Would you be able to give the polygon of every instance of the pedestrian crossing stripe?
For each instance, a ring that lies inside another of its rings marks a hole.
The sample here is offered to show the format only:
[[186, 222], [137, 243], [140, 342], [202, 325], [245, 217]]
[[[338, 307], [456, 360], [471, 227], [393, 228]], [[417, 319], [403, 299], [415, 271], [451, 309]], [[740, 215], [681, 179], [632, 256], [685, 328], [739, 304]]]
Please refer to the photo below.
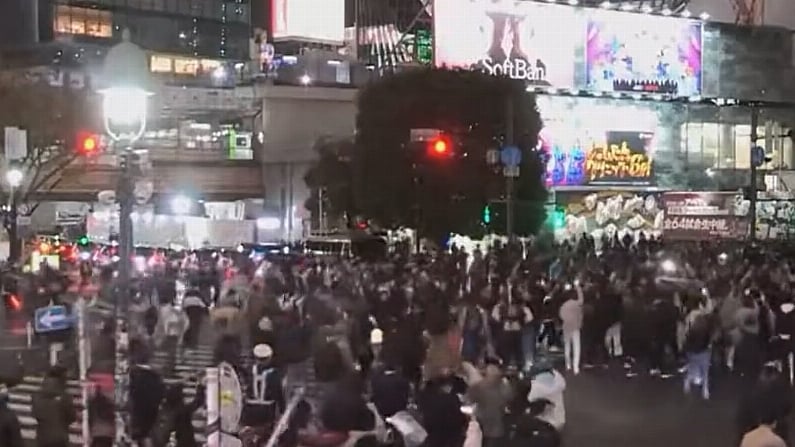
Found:
[[[205, 347], [201, 347], [197, 349], [186, 349], [175, 360], [173, 373], [168, 376], [163, 376], [164, 385], [183, 384], [183, 389], [186, 399], [192, 399], [196, 393], [197, 377], [204, 374], [206, 368], [212, 364], [213, 356], [212, 350]], [[8, 407], [18, 415], [23, 439], [35, 441], [37, 422], [32, 413], [32, 405], [33, 397], [40, 389], [44, 378], [40, 376], [25, 376], [20, 384], [9, 389], [9, 400]], [[69, 427], [69, 443], [73, 446], [83, 446], [80, 419], [82, 415], [82, 395], [81, 384], [79, 380], [67, 380], [67, 394], [71, 396], [79, 419]], [[192, 422], [197, 442], [201, 444], [206, 442], [205, 428], [206, 424], [206, 414], [203, 408], [193, 413]], [[150, 364], [155, 368], [162, 368], [166, 363], [169, 357], [168, 353], [157, 350], [153, 354]], [[251, 356], [243, 354], [241, 358], [246, 359]]]

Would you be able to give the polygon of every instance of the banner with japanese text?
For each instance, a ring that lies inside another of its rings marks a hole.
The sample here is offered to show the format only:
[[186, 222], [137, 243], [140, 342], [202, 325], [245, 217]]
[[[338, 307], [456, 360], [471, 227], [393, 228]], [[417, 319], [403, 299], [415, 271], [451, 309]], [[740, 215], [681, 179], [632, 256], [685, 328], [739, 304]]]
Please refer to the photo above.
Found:
[[734, 192], [670, 192], [663, 195], [663, 207], [664, 211], [663, 228], [663, 237], [669, 240], [740, 239], [746, 237], [748, 230], [748, 222], [746, 217], [739, 215], [740, 197]]

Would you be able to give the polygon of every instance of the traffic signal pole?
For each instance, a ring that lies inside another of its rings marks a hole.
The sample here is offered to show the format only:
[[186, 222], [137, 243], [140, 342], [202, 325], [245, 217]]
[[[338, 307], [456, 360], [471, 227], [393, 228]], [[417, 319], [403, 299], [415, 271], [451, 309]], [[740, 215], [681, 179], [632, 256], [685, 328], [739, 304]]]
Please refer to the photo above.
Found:
[[[514, 236], [514, 177], [512, 173], [505, 172], [506, 184], [506, 230], [509, 240], [513, 240]], [[513, 98], [510, 93], [506, 96], [505, 111], [505, 119], [506, 121], [504, 146], [513, 146], [514, 142], [514, 107]]]
[[750, 206], [749, 207], [749, 218], [750, 230], [749, 237], [752, 242], [756, 239], [756, 218], [757, 200], [758, 196], [757, 191], [757, 185], [758, 167], [756, 162], [753, 158], [753, 153], [757, 144], [758, 137], [757, 130], [759, 118], [759, 110], [755, 105], [751, 105], [751, 110], [750, 151], [752, 152], [751, 163], [749, 197]]

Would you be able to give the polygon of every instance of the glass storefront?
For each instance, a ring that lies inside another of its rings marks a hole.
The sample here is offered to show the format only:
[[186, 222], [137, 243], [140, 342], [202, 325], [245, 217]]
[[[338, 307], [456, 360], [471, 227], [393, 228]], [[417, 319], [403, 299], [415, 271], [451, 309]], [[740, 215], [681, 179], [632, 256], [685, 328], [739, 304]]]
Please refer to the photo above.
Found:
[[[645, 101], [607, 97], [587, 97], [539, 95], [536, 100], [545, 126], [540, 134], [540, 147], [548, 156], [547, 181], [548, 187], [569, 189], [622, 186], [638, 188], [652, 186], [675, 189], [704, 186], [691, 184], [693, 177], [713, 177], [715, 173], [742, 174], [750, 168], [750, 109], [738, 106], [726, 107], [700, 103]], [[762, 109], [760, 110], [757, 144], [765, 148], [766, 155], [771, 159], [761, 169], [792, 169], [795, 163], [792, 140], [786, 135], [795, 118], [795, 109]]]

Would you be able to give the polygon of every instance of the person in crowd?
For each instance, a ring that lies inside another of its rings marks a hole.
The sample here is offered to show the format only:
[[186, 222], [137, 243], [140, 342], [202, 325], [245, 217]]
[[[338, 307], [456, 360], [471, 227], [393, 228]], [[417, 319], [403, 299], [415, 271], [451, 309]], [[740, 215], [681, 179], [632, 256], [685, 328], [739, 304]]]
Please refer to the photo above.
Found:
[[522, 345], [524, 328], [532, 323], [533, 317], [532, 312], [528, 306], [522, 305], [520, 301], [510, 295], [506, 295], [494, 308], [492, 312], [492, 319], [498, 326], [497, 331], [499, 335], [497, 338], [497, 352], [505, 365], [512, 365], [522, 369], [528, 361], [525, 357], [524, 349]]
[[76, 414], [71, 397], [67, 392], [61, 371], [51, 370], [44, 379], [40, 391], [33, 397], [32, 410], [37, 423], [36, 434], [36, 442], [39, 447], [69, 447], [69, 427], [76, 419]]
[[159, 345], [160, 349], [167, 354], [167, 363], [165, 368], [165, 372], [169, 373], [173, 372], [175, 365], [179, 358], [181, 348], [184, 335], [189, 325], [189, 320], [185, 313], [179, 309], [171, 302], [167, 302], [160, 306], [159, 311], [158, 323], [155, 331], [154, 338]]
[[539, 409], [536, 412], [538, 419], [548, 423], [558, 431], [562, 430], [566, 422], [566, 415], [564, 399], [564, 392], [566, 388], [566, 379], [545, 360], [541, 360], [534, 365], [530, 372], [531, 384], [530, 391], [527, 397], [528, 402], [532, 405], [536, 404]]
[[475, 406], [475, 415], [481, 429], [483, 438], [483, 447], [501, 447], [505, 441], [506, 431], [504, 418], [506, 407], [512, 398], [512, 390], [510, 385], [503, 377], [502, 372], [496, 363], [492, 362], [487, 365], [484, 377], [475, 383], [470, 383], [467, 392], [467, 397]]
[[772, 417], [776, 423], [770, 426], [782, 440], [789, 440], [789, 420], [792, 410], [792, 401], [790, 397], [790, 389], [785, 378], [780, 372], [775, 364], [771, 363], [764, 366], [756, 382], [749, 387], [741, 397], [737, 415], [738, 431], [741, 437], [746, 433], [756, 428], [762, 419]]
[[165, 393], [165, 388], [160, 374], [153, 369], [149, 362], [149, 349], [141, 339], [132, 339], [129, 348], [131, 360], [129, 396], [130, 394], [130, 430], [134, 441], [143, 446], [147, 445], [151, 440], [152, 433], [158, 419], [160, 404]]
[[113, 447], [115, 432], [115, 410], [114, 403], [100, 387], [96, 386], [90, 398], [88, 407], [89, 413], [89, 425], [91, 436], [91, 447]]
[[702, 396], [705, 400], [710, 398], [710, 365], [712, 353], [711, 346], [713, 334], [713, 318], [708, 309], [704, 309], [698, 304], [693, 304], [686, 320], [686, 331], [684, 348], [687, 359], [686, 372], [684, 379], [684, 393], [689, 395], [692, 385], [700, 386]]
[[273, 356], [273, 350], [269, 345], [261, 344], [255, 346], [253, 350], [255, 361], [251, 368], [250, 383], [248, 387], [248, 397], [245, 403], [241, 423], [248, 426], [257, 427], [270, 427], [274, 426], [278, 417], [285, 409], [285, 398], [282, 383], [282, 376], [278, 369], [274, 368], [272, 364]]
[[194, 412], [205, 404], [205, 389], [203, 384], [199, 383], [195, 394], [191, 402], [186, 402], [183, 389], [184, 383], [174, 383], [167, 388], [162, 406], [159, 411], [157, 424], [153, 427], [152, 438], [152, 447], [163, 447], [170, 445], [177, 447], [197, 447], [192, 419]]
[[371, 377], [370, 385], [371, 393], [371, 400], [383, 418], [387, 418], [392, 416], [396, 413], [407, 409], [410, 401], [412, 390], [410, 379], [405, 376], [393, 360], [385, 355], [383, 361], [375, 369]]
[[[579, 280], [575, 280], [573, 286], [575, 294], [569, 293], [568, 298], [560, 307], [559, 315], [562, 323], [565, 363], [567, 371], [573, 371], [575, 375], [580, 373], [581, 349], [581, 333], [583, 322], [583, 315], [584, 295]], [[567, 283], [565, 287], [568, 293], [572, 286]]]
[[465, 394], [467, 386], [463, 379], [455, 375], [452, 369], [445, 369], [425, 383], [422, 389], [418, 392], [417, 403], [422, 414], [427, 436], [426, 444], [430, 446], [445, 447], [460, 447], [464, 440], [466, 427], [468, 423], [467, 417], [460, 411], [462, 404], [460, 396]]
[[758, 419], [758, 426], [744, 435], [739, 447], [787, 447], [785, 441], [775, 433], [775, 429], [779, 421], [774, 409], [761, 409]]
[[194, 349], [197, 347], [203, 323], [208, 313], [207, 307], [197, 290], [193, 289], [186, 292], [182, 302], [182, 307], [188, 320], [188, 325], [184, 335], [183, 343], [185, 348], [190, 349]]
[[22, 437], [20, 424], [18, 416], [9, 408], [8, 403], [9, 399], [8, 390], [5, 385], [0, 385], [0, 445], [7, 447], [26, 447]]

